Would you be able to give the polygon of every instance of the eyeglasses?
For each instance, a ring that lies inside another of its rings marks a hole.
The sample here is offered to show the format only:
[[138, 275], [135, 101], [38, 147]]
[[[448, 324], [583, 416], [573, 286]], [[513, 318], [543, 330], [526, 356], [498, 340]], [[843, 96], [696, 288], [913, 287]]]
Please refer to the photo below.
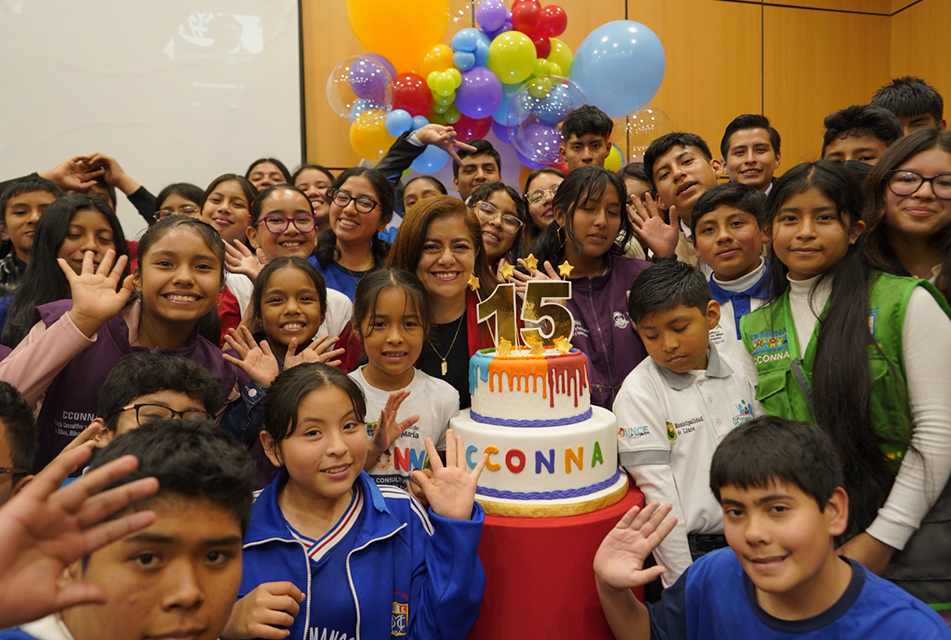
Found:
[[557, 192], [559, 184], [555, 184], [547, 189], [536, 189], [530, 192], [526, 197], [528, 202], [533, 204], [542, 200], [545, 196], [547, 194], [554, 196]]
[[364, 196], [355, 197], [345, 191], [334, 189], [328, 189], [327, 194], [336, 205], [342, 208], [347, 207], [352, 200], [358, 213], [368, 214], [373, 211], [379, 204], [371, 198]]
[[510, 214], [502, 214], [500, 210], [494, 205], [486, 201], [481, 201], [475, 203], [469, 204], [470, 208], [474, 209], [478, 217], [485, 222], [491, 222], [501, 215], [501, 221], [502, 231], [513, 236], [522, 227], [523, 223], [518, 217]]
[[308, 214], [304, 214], [289, 218], [279, 215], [269, 215], [258, 221], [264, 223], [266, 229], [273, 234], [277, 235], [286, 231], [291, 223], [302, 234], [311, 233], [316, 227], [316, 216]]
[[0, 467], [0, 475], [12, 474], [13, 475], [26, 475], [30, 471], [23, 469], [11, 467]]
[[193, 205], [185, 205], [180, 207], [176, 210], [172, 208], [164, 208], [154, 212], [154, 217], [156, 220], [160, 220], [170, 215], [179, 214], [189, 216], [197, 215], [200, 211], [198, 207]]
[[891, 170], [887, 183], [888, 187], [895, 195], [908, 196], [915, 194], [925, 182], [930, 183], [932, 191], [935, 197], [945, 200], [951, 199], [951, 173], [943, 173], [930, 178], [926, 178], [914, 171], [906, 170]]
[[214, 416], [206, 411], [198, 410], [194, 410], [177, 411], [163, 405], [148, 403], [141, 403], [124, 406], [119, 413], [135, 409], [137, 422], [139, 426], [157, 421], [176, 418], [186, 420], [194, 420], [198, 419], [213, 420]]

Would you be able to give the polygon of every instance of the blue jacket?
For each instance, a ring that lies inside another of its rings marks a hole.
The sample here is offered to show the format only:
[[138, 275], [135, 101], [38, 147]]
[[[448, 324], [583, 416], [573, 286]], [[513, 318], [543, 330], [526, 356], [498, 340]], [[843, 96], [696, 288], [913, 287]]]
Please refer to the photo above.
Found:
[[254, 506], [244, 546], [243, 574], [239, 598], [266, 582], [290, 581], [307, 596], [290, 630], [289, 640], [307, 640], [312, 599], [319, 599], [322, 590], [349, 588], [355, 602], [358, 639], [374, 640], [390, 636], [420, 639], [435, 638], [458, 639], [466, 636], [477, 617], [485, 585], [485, 575], [477, 553], [484, 516], [482, 508], [476, 502], [470, 521], [447, 519], [430, 512], [428, 517], [418, 501], [402, 490], [378, 486], [365, 472], [361, 472], [356, 482], [364, 496], [364, 513], [357, 532], [356, 544], [347, 556], [347, 586], [340, 584], [312, 584], [310, 562], [302, 545], [292, 537], [278, 505], [280, 490], [288, 477], [283, 472], [261, 492]]

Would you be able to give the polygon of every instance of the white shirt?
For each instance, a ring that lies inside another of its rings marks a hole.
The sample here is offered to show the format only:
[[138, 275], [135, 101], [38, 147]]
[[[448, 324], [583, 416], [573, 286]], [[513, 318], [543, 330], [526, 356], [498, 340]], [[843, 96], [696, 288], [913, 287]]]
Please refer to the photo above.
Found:
[[[379, 485], [390, 485], [405, 488], [411, 470], [422, 468], [426, 452], [424, 439], [430, 437], [439, 451], [445, 451], [445, 439], [450, 419], [459, 413], [459, 395], [453, 386], [416, 369], [412, 382], [406, 387], [411, 395], [401, 404], [396, 421], [401, 421], [415, 414], [419, 415], [419, 421], [407, 429], [403, 433], [380, 458], [376, 465], [368, 472]], [[366, 397], [368, 437], [377, 429], [380, 414], [392, 392], [378, 389], [368, 383], [363, 372], [366, 365], [348, 374], [362, 387]]]
[[[331, 337], [338, 337], [352, 318], [353, 308], [352, 302], [348, 296], [339, 291], [327, 287], [326, 308], [324, 316], [324, 321], [319, 328], [316, 335], [327, 335]], [[345, 346], [337, 344], [337, 347]]]
[[[741, 361], [739, 352], [745, 352], [742, 336], [737, 335], [732, 300], [728, 300], [720, 305], [721, 316], [718, 325], [710, 331], [710, 341], [722, 352], [726, 352]], [[750, 273], [731, 281], [720, 281], [714, 274], [710, 274], [710, 279], [723, 289], [733, 292], [743, 291], [755, 285], [765, 272], [765, 262], [761, 257], [759, 266]], [[765, 299], [750, 297], [750, 311], [754, 311], [765, 304]]]
[[618, 422], [620, 464], [629, 472], [648, 501], [668, 502], [674, 507], [670, 515], [677, 518], [677, 525], [654, 552], [659, 564], [668, 569], [662, 577], [665, 586], [671, 586], [692, 562], [687, 539], [688, 534], [723, 534], [722, 511], [709, 487], [710, 466], [715, 448], [733, 428], [762, 413], [754, 398], [754, 387], [738, 365], [734, 367], [727, 357], [711, 345], [707, 369], [680, 374], [669, 371], [648, 358], [641, 362], [625, 379], [613, 406]]

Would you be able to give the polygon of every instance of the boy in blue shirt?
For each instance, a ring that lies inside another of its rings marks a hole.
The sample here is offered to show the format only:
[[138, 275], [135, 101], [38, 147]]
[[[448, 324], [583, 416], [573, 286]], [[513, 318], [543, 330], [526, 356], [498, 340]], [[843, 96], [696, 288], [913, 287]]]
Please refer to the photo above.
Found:
[[848, 522], [848, 497], [844, 489], [841, 465], [829, 437], [817, 427], [764, 415], [732, 431], [718, 447], [711, 466], [710, 487], [723, 508], [725, 536], [730, 547], [703, 556], [664, 595], [664, 602], [649, 609], [635, 599], [630, 589], [645, 584], [665, 571], [662, 566], [643, 570], [644, 559], [674, 527], [674, 520], [664, 521], [671, 506], [656, 503], [629, 511], [603, 541], [593, 561], [597, 585], [605, 615], [616, 638], [829, 638], [948, 639], [951, 631], [935, 612], [906, 592], [869, 572], [861, 565], [836, 553], [834, 539], [845, 532]]

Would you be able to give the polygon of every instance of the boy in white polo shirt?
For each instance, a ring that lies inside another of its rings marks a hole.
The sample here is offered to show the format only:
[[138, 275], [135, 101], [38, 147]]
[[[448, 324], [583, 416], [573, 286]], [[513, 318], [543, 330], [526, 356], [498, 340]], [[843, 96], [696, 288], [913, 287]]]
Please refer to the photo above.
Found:
[[720, 440], [734, 427], [752, 419], [754, 412], [754, 386], [739, 365], [710, 342], [709, 333], [720, 321], [719, 307], [699, 270], [683, 263], [667, 261], [652, 265], [633, 281], [627, 310], [650, 356], [625, 378], [613, 409], [618, 419], [620, 464], [630, 473], [648, 502], [671, 503], [678, 524], [654, 552], [657, 562], [668, 570], [662, 576], [664, 587], [671, 585], [689, 565], [704, 553], [727, 545], [723, 535], [722, 511], [709, 488], [709, 470], [713, 454]]

